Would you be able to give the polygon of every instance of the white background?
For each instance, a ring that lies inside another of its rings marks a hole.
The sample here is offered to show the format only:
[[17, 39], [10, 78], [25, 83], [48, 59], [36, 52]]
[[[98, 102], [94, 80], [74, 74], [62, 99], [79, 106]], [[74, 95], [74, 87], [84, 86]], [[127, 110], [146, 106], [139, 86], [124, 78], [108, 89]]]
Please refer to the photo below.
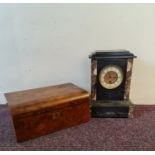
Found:
[[136, 104], [155, 104], [155, 20], [155, 4], [0, 4], [0, 103], [6, 103], [2, 93], [13, 91], [34, 88], [44, 86], [59, 84], [67, 82], [72, 82], [90, 91], [90, 60], [88, 59], [88, 55], [96, 50], [115, 49], [128, 49], [139, 57], [134, 62], [130, 97], [134, 102]]

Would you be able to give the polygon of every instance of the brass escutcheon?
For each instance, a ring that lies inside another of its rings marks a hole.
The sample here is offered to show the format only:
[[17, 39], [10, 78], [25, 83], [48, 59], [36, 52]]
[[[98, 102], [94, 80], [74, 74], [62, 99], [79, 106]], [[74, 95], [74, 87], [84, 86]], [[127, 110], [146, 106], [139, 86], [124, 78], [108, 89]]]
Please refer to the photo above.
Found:
[[54, 120], [58, 118], [60, 116], [60, 112], [56, 111], [57, 112], [53, 112], [52, 115], [52, 119]]

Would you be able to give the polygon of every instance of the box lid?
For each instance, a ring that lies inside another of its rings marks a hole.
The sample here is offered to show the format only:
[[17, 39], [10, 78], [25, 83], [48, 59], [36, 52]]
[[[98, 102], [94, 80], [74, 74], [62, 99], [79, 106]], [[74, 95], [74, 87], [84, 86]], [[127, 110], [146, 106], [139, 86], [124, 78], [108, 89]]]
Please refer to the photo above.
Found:
[[[5, 96], [8, 102], [8, 105], [11, 111], [12, 115], [17, 115], [25, 113], [39, 110], [44, 109], [50, 107], [57, 107], [65, 105], [71, 103], [71, 101], [78, 99], [85, 98], [89, 97], [89, 96], [88, 92], [82, 89], [71, 83], [66, 83], [64, 84], [40, 88], [27, 90], [15, 92], [7, 93], [6, 92]], [[72, 104], [74, 104], [73, 101]]]

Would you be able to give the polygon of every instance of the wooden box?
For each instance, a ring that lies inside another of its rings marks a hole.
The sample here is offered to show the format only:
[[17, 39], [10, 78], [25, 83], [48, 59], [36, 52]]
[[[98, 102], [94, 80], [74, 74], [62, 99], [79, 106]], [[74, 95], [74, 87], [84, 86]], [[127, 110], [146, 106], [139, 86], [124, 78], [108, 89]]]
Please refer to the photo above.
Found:
[[9, 93], [5, 94], [11, 114], [15, 130], [17, 141], [19, 142], [47, 134], [57, 131], [61, 129], [66, 128], [83, 123], [88, 121], [90, 117], [89, 110], [89, 94], [84, 90], [70, 83], [59, 85], [41, 88], [22, 91]]

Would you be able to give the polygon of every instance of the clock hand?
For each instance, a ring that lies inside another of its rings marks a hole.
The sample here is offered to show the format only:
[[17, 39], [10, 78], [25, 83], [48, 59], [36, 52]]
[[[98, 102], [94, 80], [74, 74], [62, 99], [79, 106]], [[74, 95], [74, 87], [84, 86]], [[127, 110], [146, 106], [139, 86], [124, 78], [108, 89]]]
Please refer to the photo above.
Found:
[[111, 75], [109, 71], [108, 73], [108, 77], [111, 78]]

